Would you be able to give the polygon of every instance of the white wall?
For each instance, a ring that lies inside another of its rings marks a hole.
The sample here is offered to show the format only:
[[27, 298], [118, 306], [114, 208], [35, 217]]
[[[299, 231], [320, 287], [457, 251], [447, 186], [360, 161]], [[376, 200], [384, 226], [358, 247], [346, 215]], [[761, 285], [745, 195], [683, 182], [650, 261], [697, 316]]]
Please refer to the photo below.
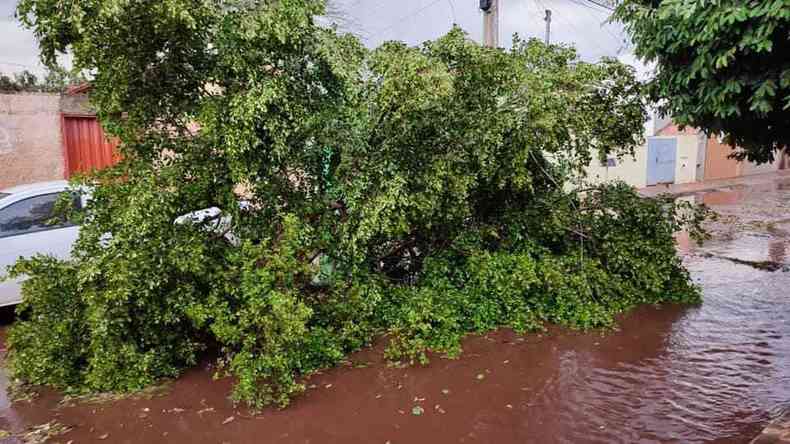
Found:
[[[647, 144], [635, 149], [635, 156], [628, 156], [616, 160], [616, 166], [609, 167], [600, 165], [596, 159], [586, 169], [588, 180], [594, 183], [601, 183], [613, 180], [621, 180], [637, 188], [641, 188], [647, 186]], [[699, 138], [695, 135], [674, 135], [672, 136], [659, 136], [654, 138], [667, 139], [677, 139], [677, 151], [676, 156], [675, 179], [676, 184], [696, 182], [701, 179], [702, 166], [700, 162], [705, 162], [700, 156]]]
[[587, 167], [588, 180], [594, 183], [601, 183], [613, 180], [621, 180], [637, 188], [641, 188], [646, 186], [647, 176], [647, 151], [646, 146], [636, 147], [635, 156], [626, 156], [620, 159], [615, 159], [616, 165], [612, 167], [601, 166], [597, 160], [593, 160], [592, 164]]
[[677, 139], [677, 154], [676, 159], [675, 182], [677, 184], [697, 182], [699, 140], [696, 135], [679, 135], [673, 137]]

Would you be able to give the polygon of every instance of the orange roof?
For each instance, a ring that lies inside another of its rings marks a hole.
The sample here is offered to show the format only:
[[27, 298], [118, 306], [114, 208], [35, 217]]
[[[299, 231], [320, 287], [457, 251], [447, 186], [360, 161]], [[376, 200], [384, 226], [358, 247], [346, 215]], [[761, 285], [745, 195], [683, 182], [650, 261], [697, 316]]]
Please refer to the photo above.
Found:
[[91, 83], [86, 82], [75, 85], [69, 86], [66, 90], [66, 95], [73, 95], [82, 94], [88, 92], [92, 87]]

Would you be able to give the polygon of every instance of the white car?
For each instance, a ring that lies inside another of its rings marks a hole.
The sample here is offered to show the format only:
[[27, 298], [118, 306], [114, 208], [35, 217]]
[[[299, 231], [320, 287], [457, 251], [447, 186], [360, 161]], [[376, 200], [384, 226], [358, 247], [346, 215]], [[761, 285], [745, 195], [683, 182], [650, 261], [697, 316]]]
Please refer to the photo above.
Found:
[[[64, 259], [70, 256], [72, 245], [78, 237], [79, 226], [67, 221], [51, 224], [56, 201], [68, 189], [68, 181], [61, 181], [43, 182], [0, 190], [0, 278], [5, 277], [7, 267], [16, 262], [19, 257], [29, 257], [35, 254], [45, 254]], [[23, 278], [0, 281], [0, 306], [12, 305], [21, 302], [21, 282]], [[75, 196], [75, 205], [82, 207], [86, 202], [87, 196]]]
[[[73, 243], [78, 239], [79, 226], [70, 222], [52, 223], [55, 204], [61, 194], [69, 190], [68, 181], [43, 182], [0, 190], [0, 307], [17, 304], [22, 301], [21, 286], [24, 277], [4, 280], [8, 266], [13, 264], [21, 257], [28, 257], [38, 254], [50, 255], [61, 259], [69, 259]], [[234, 245], [238, 245], [238, 240], [230, 229], [231, 222], [229, 216], [221, 216], [222, 211], [215, 206], [182, 215], [175, 220], [175, 224], [206, 224], [205, 230], [222, 234], [227, 241]], [[74, 204], [78, 209], [84, 207], [91, 192], [87, 189], [75, 198]], [[240, 207], [245, 208], [249, 205], [245, 202], [240, 202]], [[109, 232], [103, 240], [111, 238]]]

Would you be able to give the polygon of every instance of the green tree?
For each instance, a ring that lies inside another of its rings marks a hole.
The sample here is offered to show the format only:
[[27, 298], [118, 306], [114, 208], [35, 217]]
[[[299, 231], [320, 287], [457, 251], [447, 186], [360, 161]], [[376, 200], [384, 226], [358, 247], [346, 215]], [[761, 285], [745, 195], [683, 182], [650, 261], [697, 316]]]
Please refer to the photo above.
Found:
[[613, 17], [624, 23], [635, 45], [635, 54], [657, 64], [655, 78], [650, 84], [650, 93], [661, 105], [661, 110], [680, 124], [701, 128], [712, 134], [726, 134], [728, 142], [740, 148], [736, 157], [759, 162], [772, 161], [776, 152], [790, 147], [790, 16], [790, 0], [755, 1], [727, 0], [714, 2], [705, 0], [625, 0], [619, 4]]
[[[168, 0], [153, 2], [114, 0], [21, 0], [18, 13], [38, 36], [45, 62], [70, 47], [77, 68], [94, 73], [92, 99], [106, 129], [121, 139], [122, 163], [82, 180], [94, 188], [70, 262], [42, 258], [20, 261], [11, 271], [28, 275], [20, 317], [9, 336], [9, 366], [18, 379], [73, 390], [134, 390], [191, 365], [208, 344], [219, 344], [221, 370], [237, 377], [232, 398], [258, 406], [286, 403], [303, 389], [302, 378], [389, 332], [389, 358], [424, 361], [428, 350], [457, 355], [463, 334], [508, 326], [524, 331], [552, 322], [578, 327], [610, 326], [616, 314], [639, 303], [694, 302], [699, 295], [675, 254], [672, 233], [686, 226], [697, 227], [703, 214], [668, 200], [641, 199], [626, 185], [591, 187], [583, 198], [568, 185], [592, 159], [612, 153], [626, 155], [639, 145], [645, 113], [641, 87], [630, 68], [611, 60], [596, 64], [580, 62], [573, 49], [517, 39], [509, 51], [478, 46], [459, 29], [419, 48], [392, 41], [370, 52], [354, 37], [316, 23], [324, 4], [316, 0]], [[180, 216], [210, 206], [222, 213], [186, 223]]]
[[67, 70], [60, 66], [56, 65], [48, 69], [47, 67], [43, 80], [34, 74], [26, 70], [12, 75], [0, 74], [0, 92], [12, 93], [25, 92], [63, 92], [67, 87], [88, 81], [82, 73], [75, 70]]
[[0, 92], [8, 92], [12, 93], [21, 92], [41, 92], [43, 88], [36, 75], [26, 70], [9, 76], [5, 74], [0, 74]]

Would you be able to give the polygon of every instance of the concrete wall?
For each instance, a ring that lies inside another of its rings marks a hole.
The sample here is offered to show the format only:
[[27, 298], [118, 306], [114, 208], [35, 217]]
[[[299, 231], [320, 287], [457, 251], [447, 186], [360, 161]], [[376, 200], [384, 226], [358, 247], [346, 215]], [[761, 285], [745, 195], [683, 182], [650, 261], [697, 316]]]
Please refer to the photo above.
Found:
[[[647, 144], [636, 148], [634, 157], [628, 156], [621, 159], [615, 159], [615, 166], [602, 166], [598, 161], [594, 161], [587, 168], [588, 179], [595, 184], [613, 180], [621, 180], [637, 188], [641, 188], [647, 186]], [[704, 152], [700, 155], [700, 141], [697, 135], [686, 135], [680, 134], [671, 136], [657, 136], [657, 138], [677, 139], [677, 147], [675, 177], [675, 183], [688, 183], [702, 180], [701, 172], [704, 166]]]
[[[709, 150], [715, 150], [724, 149], [725, 145], [715, 136], [709, 137], [702, 132], [695, 128], [687, 127], [681, 131], [676, 125], [665, 119], [660, 123], [665, 126], [658, 129], [657, 135], [662, 136], [673, 136], [696, 135], [698, 139], [696, 180], [701, 181], [705, 179], [706, 158]], [[742, 176], [765, 173], [777, 170], [782, 161], [778, 156], [775, 162], [766, 164], [758, 165], [751, 162], [737, 162], [737, 165], [733, 165], [733, 171], [731, 177]], [[713, 172], [709, 175], [711, 179], [719, 178], [717, 174]]]
[[60, 115], [60, 94], [34, 94], [0, 94], [0, 189], [16, 185], [42, 181], [62, 179], [64, 175], [64, 163]]
[[740, 162], [740, 173], [745, 176], [747, 175], [760, 174], [778, 170], [781, 162], [781, 153], [775, 157], [775, 162], [758, 165], [754, 163], [750, 162]]
[[634, 156], [626, 156], [620, 159], [614, 159], [615, 166], [602, 166], [596, 159], [587, 168], [588, 179], [594, 183], [601, 183], [614, 180], [621, 180], [637, 188], [641, 188], [646, 186], [647, 178], [647, 152], [646, 145], [636, 148]]

